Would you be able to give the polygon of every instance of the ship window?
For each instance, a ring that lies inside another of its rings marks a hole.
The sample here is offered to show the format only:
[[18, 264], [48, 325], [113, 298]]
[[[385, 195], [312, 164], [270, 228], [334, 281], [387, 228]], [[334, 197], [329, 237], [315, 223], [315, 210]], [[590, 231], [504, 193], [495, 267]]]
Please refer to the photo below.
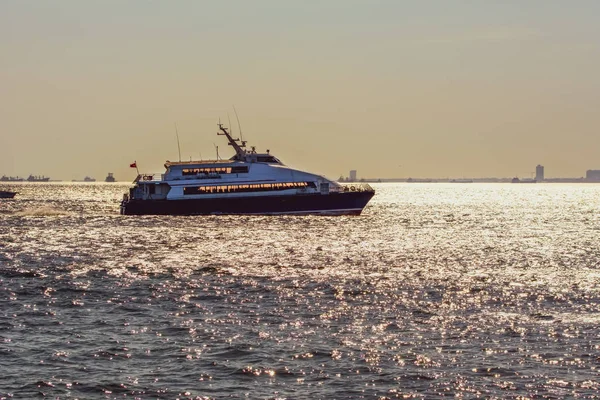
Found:
[[182, 169], [182, 175], [186, 176], [203, 175], [217, 175], [221, 174], [242, 173], [248, 173], [248, 166], [228, 166], [226, 167], [214, 167], [192, 168], [186, 168]]
[[278, 162], [276, 158], [272, 156], [258, 156], [257, 159], [258, 162], [271, 163], [276, 163]]
[[276, 191], [285, 190], [295, 188], [303, 188], [310, 187], [315, 188], [316, 186], [314, 182], [278, 182], [274, 183], [248, 184], [244, 184], [221, 186], [210, 186], [188, 187], [184, 187], [184, 195], [194, 195], [220, 193], [236, 193], [253, 192]]

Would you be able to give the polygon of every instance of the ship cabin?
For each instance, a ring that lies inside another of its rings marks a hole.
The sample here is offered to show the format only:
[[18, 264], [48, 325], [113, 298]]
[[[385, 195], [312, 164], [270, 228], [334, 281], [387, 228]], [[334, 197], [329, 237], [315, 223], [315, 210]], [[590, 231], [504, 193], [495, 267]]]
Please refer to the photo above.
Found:
[[[140, 174], [134, 181], [135, 186], [131, 188], [129, 197], [133, 199], [154, 200], [161, 200], [169, 198], [186, 197], [193, 194], [208, 194], [225, 193], [256, 189], [252, 191], [266, 190], [268, 185], [265, 181], [275, 179], [273, 167], [284, 167], [275, 172], [275, 175], [285, 174], [287, 169], [281, 161], [269, 153], [258, 153], [253, 149], [244, 154], [244, 159], [240, 161], [237, 155], [228, 160], [211, 160], [178, 162], [168, 161], [164, 164], [165, 170], [164, 174]], [[250, 184], [256, 180], [263, 181], [260, 188]], [[233, 183], [245, 183], [241, 188]]]

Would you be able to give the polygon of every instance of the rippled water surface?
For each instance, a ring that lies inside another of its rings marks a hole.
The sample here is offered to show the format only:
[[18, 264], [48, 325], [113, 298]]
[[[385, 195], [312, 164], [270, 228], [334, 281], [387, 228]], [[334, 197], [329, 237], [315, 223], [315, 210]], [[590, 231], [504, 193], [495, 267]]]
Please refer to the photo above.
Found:
[[200, 217], [120, 217], [117, 207], [127, 184], [4, 184], [20, 192], [14, 200], [0, 200], [0, 398], [170, 398], [361, 399], [462, 397], [469, 398], [599, 398], [600, 336], [600, 185], [517, 184], [377, 184], [375, 197], [359, 217], [216, 216]]

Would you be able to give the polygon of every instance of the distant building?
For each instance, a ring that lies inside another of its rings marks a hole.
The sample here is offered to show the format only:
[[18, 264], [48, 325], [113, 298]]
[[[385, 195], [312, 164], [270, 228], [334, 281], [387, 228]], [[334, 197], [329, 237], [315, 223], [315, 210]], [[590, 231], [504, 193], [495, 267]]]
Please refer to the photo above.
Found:
[[540, 182], [544, 180], [544, 166], [540, 165], [537, 165], [536, 168], [536, 181]]
[[352, 181], [356, 181], [357, 179], [357, 170], [350, 170], [349, 175], [349, 180]]
[[600, 170], [587, 170], [586, 173], [586, 180], [593, 181], [600, 181]]

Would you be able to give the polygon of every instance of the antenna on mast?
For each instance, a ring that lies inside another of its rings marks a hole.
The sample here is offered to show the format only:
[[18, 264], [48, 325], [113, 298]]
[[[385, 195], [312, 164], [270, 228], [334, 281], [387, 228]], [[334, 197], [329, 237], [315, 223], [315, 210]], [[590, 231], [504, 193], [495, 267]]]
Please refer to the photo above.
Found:
[[178, 147], [179, 161], [180, 163], [181, 161], [181, 156], [180, 143], [178, 133], [177, 125], [175, 122], [176, 135]]
[[243, 136], [239, 119], [237, 112], [235, 108], [235, 106], [232, 106], [234, 110], [236, 117], [238, 125], [238, 127], [240, 134], [240, 139], [242, 143], [242, 144], [246, 144], [245, 143], [243, 139]]
[[232, 135], [233, 133], [232, 127], [231, 123], [229, 113], [227, 113], [229, 125], [229, 128], [231, 132]]
[[218, 146], [214, 143], [212, 144], [214, 145], [216, 152], [216, 157], [218, 161], [220, 159], [219, 156]]

